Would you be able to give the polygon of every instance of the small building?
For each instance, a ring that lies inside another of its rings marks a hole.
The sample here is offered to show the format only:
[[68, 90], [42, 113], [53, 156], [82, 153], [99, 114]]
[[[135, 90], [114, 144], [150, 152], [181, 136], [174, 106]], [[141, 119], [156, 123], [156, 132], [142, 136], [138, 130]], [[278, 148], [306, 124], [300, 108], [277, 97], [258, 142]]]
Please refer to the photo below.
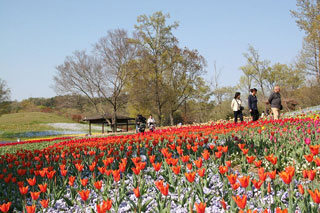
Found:
[[[111, 114], [106, 114], [102, 115], [99, 115], [90, 117], [86, 117], [82, 120], [88, 122], [89, 122], [89, 134], [90, 136], [92, 132], [91, 129], [91, 124], [101, 124], [102, 126], [102, 133], [106, 132], [105, 131], [104, 129], [105, 125], [110, 126], [112, 130], [113, 129], [112, 116]], [[131, 122], [135, 120], [135, 118], [132, 118], [127, 116], [117, 115], [117, 128], [121, 126], [125, 126], [126, 127], [125, 130], [128, 131], [129, 131], [129, 127], [130, 125], [135, 126], [135, 122]]]

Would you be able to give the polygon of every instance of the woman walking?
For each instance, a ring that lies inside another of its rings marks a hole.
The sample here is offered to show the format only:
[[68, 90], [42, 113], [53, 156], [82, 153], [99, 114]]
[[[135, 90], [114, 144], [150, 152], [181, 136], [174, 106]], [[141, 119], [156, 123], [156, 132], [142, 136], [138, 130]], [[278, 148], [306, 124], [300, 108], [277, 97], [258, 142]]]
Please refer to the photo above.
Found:
[[234, 113], [234, 121], [236, 124], [239, 116], [241, 122], [243, 121], [243, 117], [242, 110], [245, 109], [241, 106], [240, 93], [241, 92], [236, 92], [234, 98], [231, 103], [231, 107]]
[[256, 95], [257, 91], [257, 89], [255, 88], [251, 89], [250, 90], [251, 94], [249, 95], [248, 100], [248, 105], [250, 113], [252, 117], [252, 121], [257, 121], [259, 118], [259, 113], [257, 104], [258, 102]]

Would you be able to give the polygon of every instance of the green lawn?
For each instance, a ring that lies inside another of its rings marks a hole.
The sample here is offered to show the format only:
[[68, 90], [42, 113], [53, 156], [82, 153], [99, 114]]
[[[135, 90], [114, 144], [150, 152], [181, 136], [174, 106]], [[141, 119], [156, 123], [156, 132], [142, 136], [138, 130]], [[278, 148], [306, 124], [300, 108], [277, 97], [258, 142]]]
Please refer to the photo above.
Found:
[[35, 131], [42, 131], [53, 130], [52, 127], [43, 124], [50, 123], [70, 123], [74, 122], [70, 119], [57, 115], [53, 113], [33, 112], [25, 112], [23, 113], [19, 113], [5, 114], [0, 116], [0, 141], [16, 139], [17, 135], [20, 133]]

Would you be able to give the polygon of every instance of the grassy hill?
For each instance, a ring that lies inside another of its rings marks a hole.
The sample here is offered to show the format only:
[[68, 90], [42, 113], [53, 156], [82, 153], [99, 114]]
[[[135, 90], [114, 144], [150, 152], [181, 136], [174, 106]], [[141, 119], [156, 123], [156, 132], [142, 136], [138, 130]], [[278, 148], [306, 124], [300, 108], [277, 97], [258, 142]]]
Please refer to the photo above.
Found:
[[34, 112], [22, 112], [24, 113], [19, 113], [5, 114], [0, 116], [0, 140], [6, 140], [18, 137], [20, 133], [42, 131], [52, 130], [52, 127], [43, 124], [50, 123], [73, 123], [72, 120], [52, 113]]

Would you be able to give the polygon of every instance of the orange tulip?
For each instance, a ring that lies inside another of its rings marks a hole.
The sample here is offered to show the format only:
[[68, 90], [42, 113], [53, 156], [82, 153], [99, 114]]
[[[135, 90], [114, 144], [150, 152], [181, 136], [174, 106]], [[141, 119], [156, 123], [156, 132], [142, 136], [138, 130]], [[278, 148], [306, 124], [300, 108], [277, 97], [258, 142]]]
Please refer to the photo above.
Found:
[[22, 195], [24, 195], [28, 193], [28, 186], [24, 187], [19, 187], [19, 190]]
[[247, 196], [245, 194], [241, 199], [241, 197], [237, 195], [236, 197], [232, 196], [233, 200], [235, 201], [237, 205], [240, 209], [244, 209], [246, 205], [247, 200]]
[[205, 213], [206, 203], [199, 202], [201, 203], [197, 204], [199, 203], [195, 203], [195, 205], [197, 213]]
[[190, 162], [188, 165], [187, 163], [187, 168], [190, 170], [192, 170], [192, 164]]
[[260, 160], [258, 161], [254, 161], [254, 163], [256, 167], [260, 167], [262, 165], [262, 161]]
[[5, 203], [1, 205], [0, 206], [0, 210], [5, 213], [9, 211], [11, 204], [11, 202], [6, 202], [8, 203]]
[[156, 172], [160, 170], [162, 165], [162, 161], [161, 163], [152, 163], [152, 165], [154, 169]]
[[32, 179], [30, 178], [27, 179], [27, 181], [30, 186], [34, 186], [36, 183], [36, 179], [34, 176]]
[[301, 195], [304, 195], [304, 189], [302, 185], [300, 183], [298, 186], [298, 189]]
[[260, 189], [263, 183], [263, 181], [257, 181], [254, 179], [251, 181], [256, 189]]
[[52, 179], [54, 176], [56, 172], [57, 171], [51, 171], [47, 172], [47, 177], [48, 179]]
[[272, 154], [268, 156], [265, 156], [265, 157], [268, 161], [274, 165], [277, 163], [277, 157], [276, 157]]
[[276, 211], [276, 213], [288, 213], [288, 210], [286, 209], [282, 210], [279, 208], [277, 208]]
[[187, 163], [188, 162], [190, 157], [187, 155], [186, 156], [182, 155], [181, 158], [181, 159], [183, 163]]
[[174, 174], [178, 175], [180, 172], [180, 170], [181, 166], [179, 166], [173, 167], [175, 166], [171, 167], [171, 168], [174, 173]]
[[189, 173], [185, 173], [185, 176], [190, 183], [192, 183], [195, 179], [196, 172], [195, 174], [195, 172], [191, 172]]
[[292, 167], [287, 167], [285, 170], [285, 171], [279, 173], [279, 175], [286, 184], [290, 184], [294, 175], [294, 168]]
[[223, 209], [226, 209], [226, 204], [223, 198], [220, 202], [221, 205]]
[[37, 206], [33, 205], [31, 206], [26, 206], [26, 209], [27, 213], [35, 213], [36, 207]]
[[69, 182], [68, 182], [70, 186], [73, 186], [74, 185], [75, 177], [73, 176], [69, 176]]
[[210, 158], [210, 154], [208, 150], [206, 148], [202, 153], [203, 158], [206, 160], [208, 160]]
[[273, 180], [275, 179], [276, 175], [276, 170], [272, 171], [267, 173], [269, 177]]
[[246, 155], [248, 153], [249, 149], [242, 149], [243, 154]]
[[232, 185], [231, 186], [233, 190], [237, 190], [240, 186], [240, 184], [238, 183], [236, 183]]
[[115, 182], [118, 182], [120, 179], [120, 171], [118, 170], [113, 170], [112, 173], [113, 177]]
[[314, 160], [313, 161], [317, 164], [315, 165], [320, 166], [320, 158], [314, 158]]
[[84, 188], [87, 184], [88, 182], [88, 179], [86, 178], [82, 179], [80, 179], [81, 184]]
[[219, 171], [221, 175], [222, 173], [222, 175], [226, 173], [228, 171], [228, 167], [226, 166], [219, 166]]
[[97, 190], [101, 190], [102, 186], [102, 180], [98, 181], [97, 180], [94, 184], [94, 185]]
[[39, 198], [41, 191], [37, 192], [30, 192], [31, 196], [33, 200], [37, 200]]
[[139, 186], [137, 186], [137, 187], [133, 189], [133, 191], [136, 197], [139, 198], [140, 196]]
[[316, 173], [316, 170], [309, 170], [308, 172], [308, 176], [309, 180], [313, 181], [315, 177]]
[[249, 164], [253, 163], [253, 161], [257, 158], [254, 156], [246, 156], [247, 161]]
[[238, 146], [241, 150], [244, 149], [245, 145], [246, 144], [240, 144], [239, 142]]
[[248, 186], [250, 181], [250, 177], [248, 176], [244, 176], [240, 178], [239, 179], [240, 183], [243, 188], [249, 187]]
[[197, 171], [199, 176], [202, 177], [206, 174], [205, 173], [206, 169], [204, 168], [200, 168], [202, 169], [198, 169], [198, 171]]
[[319, 146], [318, 145], [314, 145], [313, 147], [313, 145], [309, 145], [310, 152], [314, 155], [317, 155], [319, 152]]
[[201, 168], [202, 166], [202, 162], [203, 162], [201, 157], [199, 157], [198, 160], [195, 160], [194, 163], [195, 164], [197, 168]]
[[41, 200], [40, 203], [43, 208], [47, 208], [49, 204], [49, 200], [48, 199], [46, 200]]
[[319, 204], [320, 202], [320, 193], [317, 188], [314, 192], [308, 189], [308, 191], [312, 198], [315, 203]]
[[89, 198], [90, 192], [90, 190], [83, 190], [78, 192], [82, 200], [85, 201]]
[[238, 176], [236, 175], [238, 174], [231, 174], [227, 176], [228, 179], [231, 185], [235, 184]]
[[305, 159], [309, 162], [312, 162], [313, 160], [313, 156], [314, 158], [313, 154], [308, 154], [310, 155], [304, 155]]
[[218, 151], [220, 152], [215, 152], [215, 156], [216, 158], [220, 158], [222, 156], [222, 152]]
[[80, 172], [82, 172], [84, 168], [84, 166], [80, 164], [76, 163], [78, 164], [75, 164], [76, 169]]
[[112, 200], [110, 199], [111, 200], [103, 201], [102, 205], [97, 204], [96, 206], [97, 208], [97, 212], [100, 213], [106, 213], [106, 211], [109, 211], [111, 209], [112, 205]]
[[46, 192], [47, 188], [47, 183], [43, 184], [38, 184], [38, 186], [41, 192], [44, 193]]

